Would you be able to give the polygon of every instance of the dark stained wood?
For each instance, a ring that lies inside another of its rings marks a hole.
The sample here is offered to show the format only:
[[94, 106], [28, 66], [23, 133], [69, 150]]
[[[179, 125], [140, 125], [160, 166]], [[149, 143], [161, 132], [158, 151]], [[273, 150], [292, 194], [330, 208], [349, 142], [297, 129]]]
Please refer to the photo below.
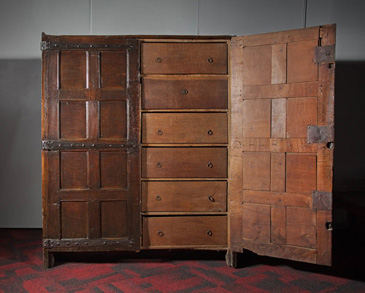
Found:
[[87, 87], [86, 64], [87, 56], [85, 51], [79, 51], [75, 52], [71, 51], [62, 51], [60, 54], [60, 88], [67, 89], [82, 89]]
[[127, 169], [128, 171], [127, 158], [128, 160], [126, 151], [120, 151], [116, 152], [100, 152], [100, 188], [104, 189], [107, 188], [127, 188], [128, 184]]
[[142, 211], [151, 212], [182, 212], [180, 211], [190, 212], [194, 211], [199, 212], [222, 212], [226, 211], [227, 183], [223, 181], [209, 182], [206, 181], [196, 182], [183, 181], [185, 182], [142, 182]]
[[189, 77], [169, 78], [144, 78], [142, 82], [142, 108], [147, 110], [160, 109], [227, 109], [228, 105], [228, 81], [226, 77], [213, 78], [203, 77], [197, 77], [187, 76]]
[[70, 202], [61, 202], [62, 228], [62, 238], [68, 239], [69, 238], [87, 238], [88, 234], [88, 223], [87, 218], [88, 209], [87, 202]]
[[127, 201], [103, 201], [100, 203], [101, 211], [101, 238], [122, 238], [127, 236], [128, 227], [127, 226], [128, 220], [128, 216]]
[[223, 144], [228, 142], [228, 117], [226, 113], [148, 113], [144, 113], [142, 117], [142, 142], [146, 143], [218, 143]]
[[223, 246], [227, 244], [227, 218], [224, 216], [197, 216], [193, 217], [189, 216], [178, 216], [174, 217], [143, 217], [143, 248], [163, 246], [161, 247], [170, 247], [187, 245], [202, 246]]
[[88, 156], [87, 152], [61, 152], [60, 155], [61, 156], [60, 161], [61, 161], [60, 166], [61, 173], [60, 175], [61, 189], [73, 189], [77, 188], [79, 189], [84, 188], [88, 188]]
[[228, 74], [228, 59], [227, 43], [142, 43], [142, 65], [141, 70], [143, 74]]
[[116, 139], [114, 138], [123, 139], [127, 139], [128, 123], [127, 124], [128, 119], [127, 114], [127, 105], [126, 101], [101, 101], [100, 104], [100, 138], [109, 138]]
[[86, 129], [86, 102], [65, 101], [61, 101], [59, 106], [60, 118], [60, 138], [69, 139], [82, 139], [87, 137]]
[[126, 89], [127, 70], [127, 66], [126, 64], [127, 60], [126, 51], [101, 51], [100, 54], [100, 88], [121, 89]]
[[227, 148], [143, 148], [142, 153], [142, 177], [145, 178], [227, 178]]
[[[65, 247], [58, 247], [62, 251], [83, 251], [130, 250], [139, 248], [139, 223], [140, 157], [139, 84], [139, 45], [138, 40], [123, 40], [118, 42], [132, 44], [127, 53], [125, 49], [108, 51], [91, 49], [61, 50], [43, 50], [43, 61], [42, 138], [52, 145], [60, 145], [58, 150], [43, 150], [43, 215], [44, 239], [52, 239], [52, 245], [66, 238]], [[44, 246], [46, 267], [50, 265], [49, 254], [55, 247]], [[102, 240], [110, 238], [116, 239], [118, 246], [104, 246]], [[101, 40], [90, 36], [82, 39], [92, 44]], [[77, 38], [60, 37], [65, 43], [77, 40]], [[65, 141], [71, 149], [61, 150]], [[90, 247], [90, 240], [100, 245]], [[108, 149], [110, 142], [113, 147]]]

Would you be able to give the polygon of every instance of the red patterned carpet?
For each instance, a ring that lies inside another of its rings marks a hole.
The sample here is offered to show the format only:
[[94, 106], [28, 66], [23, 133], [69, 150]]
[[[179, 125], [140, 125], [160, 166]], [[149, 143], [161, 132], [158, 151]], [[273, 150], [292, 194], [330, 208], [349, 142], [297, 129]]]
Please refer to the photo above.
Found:
[[296, 292], [340, 291], [347, 292], [365, 292], [364, 271], [359, 270], [363, 267], [363, 255], [357, 254], [353, 245], [346, 247], [340, 244], [337, 250], [342, 252], [342, 258], [338, 258], [334, 268], [328, 268], [269, 258], [260, 257], [250, 253], [241, 254], [239, 261], [241, 268], [235, 269], [226, 266], [223, 252], [187, 251], [146, 251], [139, 253], [125, 253], [102, 255], [98, 254], [68, 255], [56, 255], [56, 268], [44, 270], [42, 266], [41, 235], [41, 229], [0, 229], [0, 292], [247, 292], [269, 292], [273, 291]]

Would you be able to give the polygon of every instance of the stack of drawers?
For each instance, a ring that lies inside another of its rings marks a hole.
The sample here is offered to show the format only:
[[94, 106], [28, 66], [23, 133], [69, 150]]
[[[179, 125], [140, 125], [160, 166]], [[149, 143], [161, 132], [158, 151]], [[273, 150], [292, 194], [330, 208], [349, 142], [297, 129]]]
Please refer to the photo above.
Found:
[[228, 134], [228, 57], [227, 42], [182, 41], [182, 40], [164, 42], [155, 40], [142, 42], [141, 72], [142, 76], [142, 105], [141, 109], [142, 133], [142, 203], [141, 207], [142, 225], [142, 248], [210, 247], [217, 248], [227, 246], [227, 192], [228, 162], [227, 158]]

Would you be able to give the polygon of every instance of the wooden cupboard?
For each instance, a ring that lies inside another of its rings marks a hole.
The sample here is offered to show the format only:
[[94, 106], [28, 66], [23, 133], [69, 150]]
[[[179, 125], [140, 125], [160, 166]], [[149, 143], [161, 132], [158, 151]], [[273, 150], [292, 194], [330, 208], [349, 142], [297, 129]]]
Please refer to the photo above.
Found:
[[335, 25], [241, 37], [223, 36], [58, 36], [42, 35], [43, 67], [42, 127], [43, 241], [45, 267], [53, 266], [55, 252], [80, 251], [112, 251], [171, 248], [227, 250], [227, 265], [236, 266], [237, 253], [247, 249], [259, 254], [325, 265], [331, 265], [332, 178], [334, 142], [334, 63]]

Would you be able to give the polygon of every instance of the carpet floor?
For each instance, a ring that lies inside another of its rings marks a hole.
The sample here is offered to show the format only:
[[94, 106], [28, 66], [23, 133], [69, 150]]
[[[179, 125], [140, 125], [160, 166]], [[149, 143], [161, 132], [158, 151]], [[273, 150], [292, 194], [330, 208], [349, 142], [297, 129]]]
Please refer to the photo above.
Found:
[[365, 292], [363, 264], [363, 252], [353, 246], [340, 244], [334, 251], [339, 252], [335, 265], [331, 268], [258, 256], [248, 252], [239, 255], [239, 268], [235, 269], [226, 266], [223, 252], [209, 251], [143, 251], [139, 253], [76, 254], [56, 254], [56, 267], [47, 270], [43, 269], [41, 240], [41, 229], [0, 229], [0, 292], [274, 292], [325, 292], [329, 291], [342, 292]]

